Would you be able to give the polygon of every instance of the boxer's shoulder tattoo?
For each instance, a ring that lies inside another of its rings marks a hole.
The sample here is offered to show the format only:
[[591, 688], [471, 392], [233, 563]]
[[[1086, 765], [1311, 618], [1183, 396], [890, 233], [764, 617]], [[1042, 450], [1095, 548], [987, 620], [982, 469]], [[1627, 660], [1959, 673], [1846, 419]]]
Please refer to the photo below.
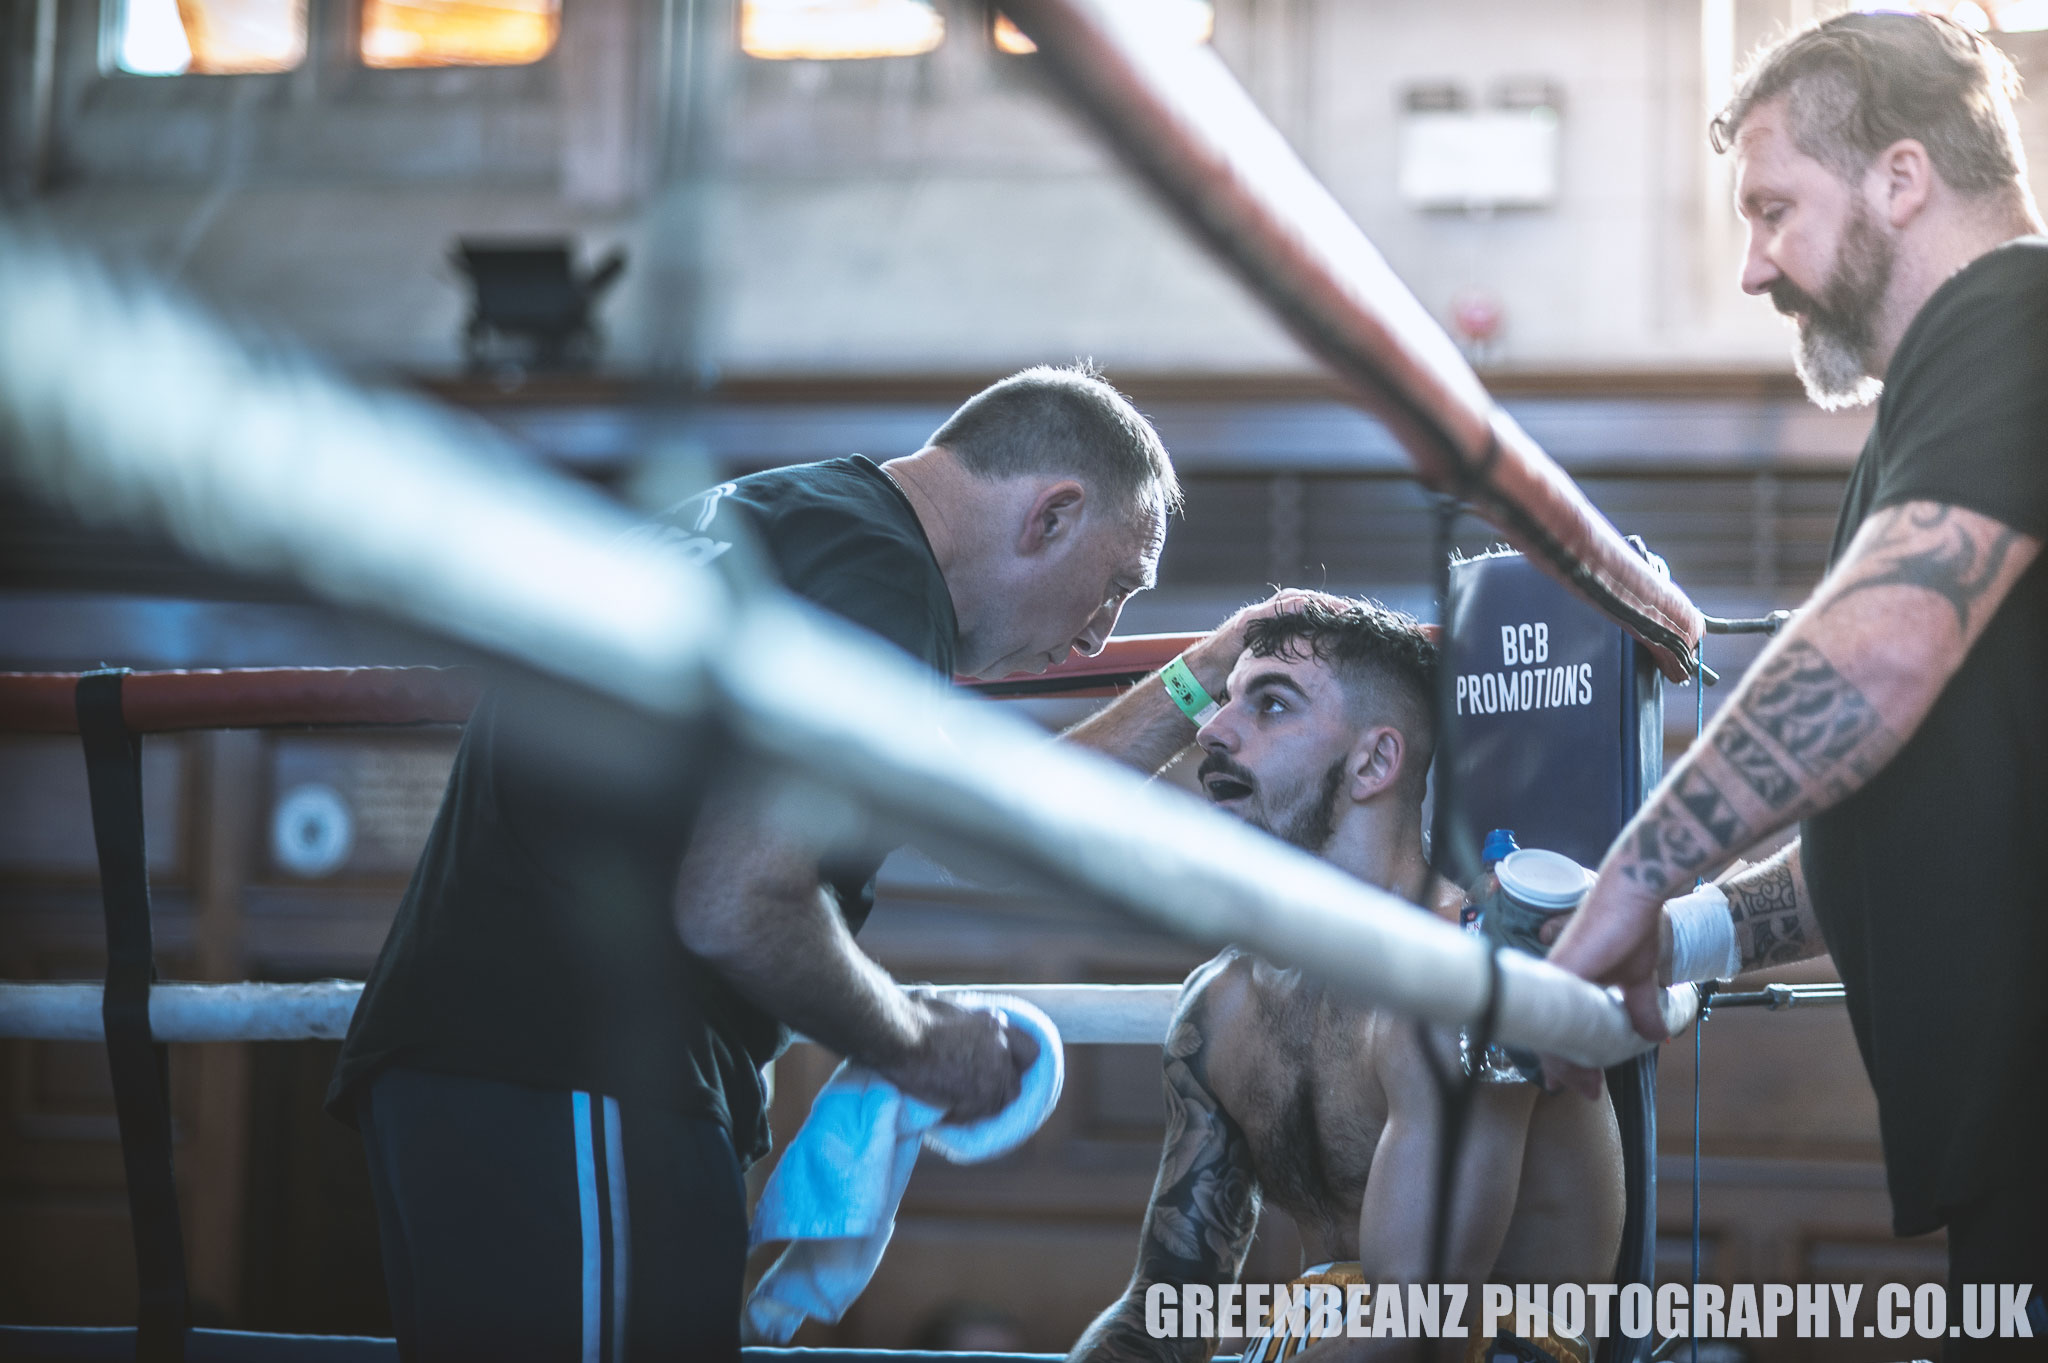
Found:
[[1882, 521], [1859, 565], [1823, 608], [1826, 612], [1857, 593], [1884, 587], [1903, 586], [1929, 590], [1946, 601], [1955, 613], [1959, 631], [1967, 634], [1973, 609], [1999, 577], [2019, 537], [2018, 532], [1995, 522], [1985, 525], [1954, 515], [1955, 507], [1936, 503], [1908, 503]]
[[1727, 885], [1729, 905], [1745, 970], [1798, 961], [1811, 954], [1805, 918], [1800, 909], [1795, 874], [1789, 860], [1781, 854]]
[[1227, 1281], [1235, 1278], [1255, 1228], [1259, 1204], [1249, 1143], [1243, 1130], [1222, 1106], [1209, 1083], [1207, 1013], [1198, 990], [1175, 1020], [1164, 1054], [1164, 1087], [1168, 1128], [1144, 1234], [1145, 1268], [1150, 1281]]
[[1145, 1217], [1136, 1274], [1126, 1294], [1090, 1327], [1073, 1356], [1093, 1360], [1166, 1360], [1208, 1357], [1211, 1340], [1153, 1339], [1144, 1328], [1144, 1291], [1151, 1283], [1226, 1283], [1236, 1281], [1256, 1227], [1260, 1204], [1249, 1143], [1237, 1122], [1224, 1109], [1208, 1082], [1209, 1022], [1204, 990], [1229, 957], [1205, 967], [1191, 979], [1169, 1033], [1163, 1064], [1166, 1130], [1160, 1166]]

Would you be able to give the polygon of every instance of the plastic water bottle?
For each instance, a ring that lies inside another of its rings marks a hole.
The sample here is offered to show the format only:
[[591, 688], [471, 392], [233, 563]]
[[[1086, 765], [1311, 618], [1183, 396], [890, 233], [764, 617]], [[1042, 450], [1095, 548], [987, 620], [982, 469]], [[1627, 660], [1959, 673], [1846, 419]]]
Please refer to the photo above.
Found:
[[1479, 920], [1485, 905], [1498, 890], [1498, 880], [1495, 869], [1499, 861], [1518, 849], [1513, 830], [1495, 829], [1488, 833], [1482, 845], [1482, 873], [1467, 890], [1465, 907], [1461, 910], [1460, 925], [1469, 928]]

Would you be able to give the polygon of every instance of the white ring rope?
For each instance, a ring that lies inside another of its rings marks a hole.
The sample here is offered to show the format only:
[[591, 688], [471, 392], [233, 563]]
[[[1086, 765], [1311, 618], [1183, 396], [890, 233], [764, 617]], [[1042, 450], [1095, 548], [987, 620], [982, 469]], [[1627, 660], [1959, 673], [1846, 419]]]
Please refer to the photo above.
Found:
[[[330, 980], [310, 983], [156, 984], [149, 1003], [152, 1034], [157, 1041], [185, 1043], [264, 1041], [337, 1040], [344, 1036], [364, 986], [359, 981]], [[1163, 1044], [1180, 990], [1178, 985], [1086, 985], [992, 984], [937, 987], [937, 995], [997, 994], [1020, 998], [1037, 1006], [1053, 1020], [1066, 1044]], [[100, 1042], [103, 1038], [100, 983], [0, 983], [0, 1039]]]
[[[929, 675], [835, 619], [776, 593], [734, 603], [705, 569], [619, 539], [629, 516], [568, 479], [504, 458], [493, 440], [411, 398], [359, 394], [304, 360], [261, 358], [219, 326], [140, 281], [117, 282], [81, 256], [0, 228], [0, 458], [17, 482], [88, 519], [169, 533], [190, 552], [230, 568], [289, 577], [326, 599], [395, 617], [657, 715], [681, 720], [712, 710], [754, 750], [830, 786], [848, 825], [892, 818], [1004, 857], [1103, 902], [1211, 947], [1234, 943], [1324, 979], [1357, 1001], [1456, 1026], [1476, 1021], [1485, 1009], [1489, 970], [1480, 940], [1197, 802], [1094, 755], [1051, 744], [1025, 721], [935, 687]], [[1501, 961], [1497, 1038], [1584, 1064], [1611, 1065], [1645, 1049], [1615, 997], [1534, 958], [1509, 954]], [[1673, 1031], [1690, 1018], [1694, 990], [1666, 994]]]

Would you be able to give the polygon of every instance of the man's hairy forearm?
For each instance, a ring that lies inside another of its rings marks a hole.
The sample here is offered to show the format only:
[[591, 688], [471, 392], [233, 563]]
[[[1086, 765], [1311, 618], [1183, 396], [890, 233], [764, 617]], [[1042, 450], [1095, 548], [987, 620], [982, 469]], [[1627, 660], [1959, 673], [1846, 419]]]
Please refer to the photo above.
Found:
[[1875, 513], [1807, 607], [1759, 659], [1736, 693], [1621, 837], [1614, 863], [1628, 879], [1657, 896], [1675, 893], [1749, 846], [1847, 798], [1881, 771], [1919, 724], [2039, 544], [1980, 515], [1932, 503], [1910, 503]]
[[[1150, 775], [1162, 770], [1193, 742], [1198, 728], [1175, 704], [1156, 672], [1132, 686], [1107, 705], [1062, 733], [1063, 742], [1093, 749]], [[1221, 696], [1230, 671], [1243, 647], [1241, 615], [1234, 618], [1183, 652], [1181, 660], [1213, 699]]]
[[815, 886], [802, 897], [760, 896], [754, 902], [752, 942], [709, 959], [712, 965], [747, 999], [798, 1032], [838, 1052], [878, 1066], [896, 1063], [915, 1047], [921, 1034], [921, 1015], [916, 1005], [881, 967], [860, 951], [834, 904], [822, 889]]
[[860, 951], [834, 903], [822, 887], [812, 857], [778, 842], [743, 805], [733, 811], [703, 818], [678, 876], [677, 926], [685, 946], [708, 962], [751, 1002], [798, 1031], [835, 1050], [875, 1064], [893, 1064], [918, 1043], [924, 1016], [883, 969]]
[[1801, 846], [1796, 840], [1762, 863], [1744, 868], [1718, 882], [1727, 899], [1744, 972], [1785, 964], [1823, 954], [1826, 949], [1806, 888], [1801, 861]]
[[1193, 742], [1197, 727], [1178, 710], [1155, 673], [1131, 687], [1107, 705], [1065, 731], [1061, 737], [1066, 743], [1089, 748], [1150, 775], [1160, 771]]

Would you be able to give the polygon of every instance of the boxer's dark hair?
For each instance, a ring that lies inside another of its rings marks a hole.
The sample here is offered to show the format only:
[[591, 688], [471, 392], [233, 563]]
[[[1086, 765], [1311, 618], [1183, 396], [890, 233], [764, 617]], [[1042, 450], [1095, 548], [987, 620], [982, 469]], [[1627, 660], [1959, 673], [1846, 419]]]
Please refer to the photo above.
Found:
[[1299, 660], [1312, 656], [1333, 670], [1344, 689], [1353, 714], [1362, 721], [1391, 718], [1407, 740], [1414, 758], [1404, 768], [1419, 800], [1433, 749], [1432, 703], [1439, 649], [1414, 617], [1371, 600], [1313, 595], [1277, 614], [1252, 620], [1246, 627], [1246, 651], [1254, 657]]
[[1059, 473], [1077, 478], [1134, 521], [1156, 504], [1169, 512], [1179, 509], [1182, 493], [1163, 442], [1143, 415], [1090, 365], [1082, 363], [1071, 366], [1034, 366], [995, 383], [966, 401], [926, 442], [950, 450], [971, 473], [990, 478]]
[[1760, 52], [1738, 84], [1736, 95], [1708, 126], [1714, 150], [1728, 152], [1745, 121], [1759, 104], [1785, 96], [1790, 133], [1797, 148], [1852, 184], [1860, 178], [1880, 152], [1902, 139], [1919, 140], [1943, 181], [1960, 194], [1975, 198], [1998, 195], [2028, 196], [2024, 153], [2013, 105], [2021, 84], [2012, 61], [1988, 40], [1945, 18], [1927, 14], [1848, 12], [1800, 30]]

